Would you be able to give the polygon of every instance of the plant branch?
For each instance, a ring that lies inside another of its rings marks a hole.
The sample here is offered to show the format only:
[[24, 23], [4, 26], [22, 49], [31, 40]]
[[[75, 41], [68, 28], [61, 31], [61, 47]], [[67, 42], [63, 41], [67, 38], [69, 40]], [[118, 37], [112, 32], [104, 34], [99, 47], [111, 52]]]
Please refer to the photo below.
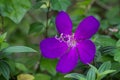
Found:
[[48, 36], [49, 23], [48, 24], [49, 18], [49, 13], [50, 7], [49, 5], [47, 10], [46, 17], [47, 15], [46, 19], [46, 23], [45, 34], [45, 38], [49, 37]]
[[3, 33], [4, 21], [4, 19], [2, 15], [0, 15], [1, 17], [1, 22], [0, 33]]

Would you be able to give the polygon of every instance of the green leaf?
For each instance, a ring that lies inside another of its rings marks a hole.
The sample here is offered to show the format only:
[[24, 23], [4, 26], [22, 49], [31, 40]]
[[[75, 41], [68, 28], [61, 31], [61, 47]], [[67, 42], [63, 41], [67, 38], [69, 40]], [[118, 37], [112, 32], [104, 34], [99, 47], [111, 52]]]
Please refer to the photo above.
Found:
[[9, 47], [3, 50], [4, 53], [9, 53], [7, 54], [12, 53], [27, 52], [37, 52], [37, 51], [29, 47], [23, 46], [11, 46], [13, 47]]
[[1, 43], [5, 40], [7, 33], [5, 33], [1, 35], [0, 33], [0, 43]]
[[101, 73], [105, 71], [110, 69], [111, 67], [111, 62], [109, 61], [107, 62], [105, 62], [99, 67], [98, 72]]
[[34, 22], [36, 23], [32, 23], [30, 26], [30, 27], [29, 33], [38, 33], [39, 31], [39, 34], [42, 30], [44, 26], [43, 24], [39, 22]]
[[61, 11], [62, 10], [66, 11], [68, 7], [69, 5], [70, 7], [71, 2], [68, 0], [50, 0], [51, 2], [51, 8], [54, 10]]
[[38, 73], [40, 74], [36, 74], [34, 77], [36, 78], [33, 80], [51, 80], [51, 77], [49, 75], [45, 74], [44, 74]]
[[92, 68], [93, 68], [96, 73], [98, 73], [98, 72], [97, 68], [90, 64], [88, 65]]
[[96, 35], [94, 38], [94, 42], [97, 43], [102, 46], [115, 46], [116, 42], [117, 41], [113, 39], [109, 36], [100, 35]]
[[6, 80], [9, 80], [10, 72], [10, 68], [8, 64], [4, 61], [1, 60], [0, 63], [0, 72]]
[[56, 73], [56, 68], [57, 60], [54, 60], [42, 58], [40, 64], [41, 62], [40, 67], [42, 71], [48, 71], [50, 74], [55, 75]]
[[0, 0], [0, 13], [2, 16], [10, 18], [10, 19], [16, 23], [19, 23], [22, 19], [28, 10], [30, 9], [31, 5], [30, 0], [24, 0], [26, 1], [22, 0]]
[[116, 43], [116, 47], [120, 47], [120, 38]]
[[115, 72], [117, 70], [107, 70], [103, 72], [98, 75], [102, 76]]
[[24, 72], [27, 72], [28, 70], [26, 66], [24, 64], [20, 63], [15, 63], [16, 68]]
[[101, 53], [109, 53], [116, 49], [114, 46], [104, 46], [106, 47], [102, 47], [99, 49]]
[[116, 49], [115, 52], [114, 56], [114, 60], [120, 62], [120, 50], [118, 49]]
[[87, 74], [87, 78], [86, 76], [87, 80], [95, 80], [96, 76], [96, 72], [95, 72], [94, 68], [90, 68]]
[[86, 80], [85, 76], [81, 74], [75, 73], [71, 73], [64, 76], [65, 77], [70, 78], [74, 78], [80, 80]]

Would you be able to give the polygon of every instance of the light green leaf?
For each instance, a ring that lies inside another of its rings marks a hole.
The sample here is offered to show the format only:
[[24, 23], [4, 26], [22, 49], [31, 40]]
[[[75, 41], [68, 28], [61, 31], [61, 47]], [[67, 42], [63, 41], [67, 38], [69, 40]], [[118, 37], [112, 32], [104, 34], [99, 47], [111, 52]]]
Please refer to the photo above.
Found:
[[45, 74], [44, 74], [38, 73], [40, 74], [36, 74], [34, 77], [36, 78], [33, 80], [50, 80], [51, 78], [49, 75]]
[[11, 46], [13, 47], [9, 47], [3, 50], [4, 53], [9, 53], [7, 54], [12, 53], [27, 52], [37, 52], [37, 51], [29, 47], [23, 46]]
[[10, 69], [8, 64], [4, 61], [1, 60], [0, 63], [0, 72], [6, 80], [9, 80], [10, 73]]
[[107, 70], [99, 74], [101, 76], [107, 75], [107, 74], [115, 72], [117, 70]]
[[0, 43], [1, 43], [5, 40], [7, 33], [5, 33], [1, 35], [0, 33]]
[[120, 47], [120, 38], [116, 43], [116, 47]]
[[96, 73], [98, 73], [98, 72], [97, 68], [90, 64], [88, 65], [92, 68], [93, 68]]
[[99, 67], [98, 72], [101, 73], [105, 71], [110, 69], [111, 67], [111, 62], [109, 61], [107, 62], [105, 62]]
[[68, 0], [50, 0], [51, 2], [51, 8], [54, 10], [58, 10], [59, 11], [63, 10], [66, 11], [68, 7], [69, 5], [70, 7], [71, 2]]
[[65, 77], [70, 78], [74, 78], [80, 80], [86, 80], [85, 76], [81, 74], [75, 73], [71, 73], [64, 76]]
[[31, 5], [30, 0], [0, 0], [0, 13], [1, 15], [9, 18], [16, 23], [19, 23], [22, 19], [27, 11], [30, 9]]
[[26, 66], [24, 64], [20, 63], [15, 63], [16, 68], [22, 71], [27, 72], [28, 70]]
[[87, 80], [95, 80], [96, 76], [96, 72], [95, 72], [94, 68], [90, 68], [87, 74], [87, 78], [86, 76]]

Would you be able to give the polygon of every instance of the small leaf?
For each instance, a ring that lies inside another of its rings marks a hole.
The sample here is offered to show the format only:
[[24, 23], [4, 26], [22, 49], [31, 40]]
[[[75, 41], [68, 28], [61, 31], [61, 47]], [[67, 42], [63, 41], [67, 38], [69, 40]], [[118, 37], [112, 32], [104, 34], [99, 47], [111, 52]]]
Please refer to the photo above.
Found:
[[34, 76], [29, 74], [21, 74], [17, 76], [17, 80], [34, 80]]
[[98, 72], [97, 68], [90, 64], [88, 65], [92, 68], [93, 68], [96, 73], [98, 73]]
[[111, 67], [111, 62], [109, 61], [107, 62], [105, 62], [99, 67], [98, 72], [101, 73], [105, 71], [110, 69]]
[[96, 72], [95, 72], [94, 68], [90, 68], [87, 74], [87, 78], [86, 76], [87, 80], [95, 80], [96, 76]]
[[0, 63], [0, 72], [6, 80], [9, 80], [10, 72], [10, 68], [8, 64], [4, 61], [1, 60]]
[[64, 76], [65, 77], [70, 78], [74, 78], [80, 80], [86, 80], [85, 76], [81, 74], [75, 73], [71, 73]]
[[9, 53], [7, 54], [12, 53], [27, 52], [37, 52], [37, 51], [29, 47], [23, 46], [11, 46], [13, 47], [9, 47], [3, 50], [4, 53]]
[[1, 43], [5, 40], [7, 33], [3, 33], [5, 34], [0, 35], [0, 43]]
[[28, 70], [24, 64], [20, 63], [15, 63], [17, 69], [18, 69], [22, 71], [27, 72]]
[[42, 30], [44, 26], [43, 24], [39, 22], [34, 22], [36, 23], [32, 23], [30, 26], [30, 27], [29, 33], [38, 33], [39, 31], [39, 34]]

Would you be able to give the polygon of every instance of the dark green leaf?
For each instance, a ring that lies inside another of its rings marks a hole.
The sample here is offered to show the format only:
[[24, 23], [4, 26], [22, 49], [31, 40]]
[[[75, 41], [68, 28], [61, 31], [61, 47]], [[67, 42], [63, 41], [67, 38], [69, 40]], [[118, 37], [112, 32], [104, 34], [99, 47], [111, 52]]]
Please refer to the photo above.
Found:
[[29, 34], [30, 33], [40, 33], [42, 30], [44, 26], [43, 24], [39, 22], [34, 22], [36, 23], [32, 23], [30, 26]]
[[10, 68], [8, 64], [4, 61], [1, 60], [0, 63], [0, 72], [4, 77], [6, 80], [9, 80], [10, 72]]

